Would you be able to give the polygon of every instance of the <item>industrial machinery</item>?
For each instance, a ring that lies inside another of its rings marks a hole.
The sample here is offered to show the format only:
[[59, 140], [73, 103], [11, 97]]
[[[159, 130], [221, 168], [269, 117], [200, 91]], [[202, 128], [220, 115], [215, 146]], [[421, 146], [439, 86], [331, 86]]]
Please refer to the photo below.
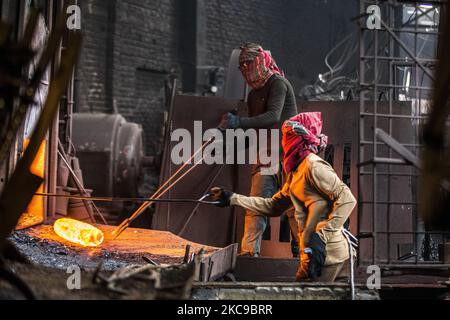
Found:
[[[87, 188], [92, 189], [94, 196], [106, 196], [137, 197], [139, 184], [141, 180], [142, 168], [145, 162], [143, 147], [142, 129], [140, 125], [127, 121], [119, 114], [108, 114], [76, 113], [73, 116], [73, 132], [72, 139], [80, 165], [83, 171], [84, 183]], [[126, 204], [121, 201], [106, 205], [113, 212], [120, 212]]]

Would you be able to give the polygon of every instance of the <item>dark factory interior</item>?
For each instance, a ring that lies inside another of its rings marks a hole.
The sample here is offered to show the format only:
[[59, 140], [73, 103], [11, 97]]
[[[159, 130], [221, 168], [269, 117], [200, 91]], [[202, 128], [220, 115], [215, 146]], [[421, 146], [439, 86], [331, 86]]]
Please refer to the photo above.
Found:
[[[329, 300], [450, 299], [450, 21], [448, 0], [347, 0], [0, 0], [0, 299], [84, 300], [123, 299], [251, 300]], [[270, 157], [281, 154], [274, 173], [261, 163], [263, 147], [246, 134], [240, 150], [238, 135], [253, 129], [261, 144], [263, 132], [275, 132], [280, 139], [266, 138], [271, 144]], [[238, 157], [258, 148], [257, 164]], [[206, 162], [206, 149], [214, 159], [225, 153], [227, 161]], [[187, 149], [180, 150], [180, 137], [190, 136]], [[216, 142], [226, 142], [225, 148], [210, 147]], [[233, 129], [237, 140], [227, 136]], [[277, 210], [288, 201], [287, 210]], [[208, 133], [224, 138], [207, 138]]]

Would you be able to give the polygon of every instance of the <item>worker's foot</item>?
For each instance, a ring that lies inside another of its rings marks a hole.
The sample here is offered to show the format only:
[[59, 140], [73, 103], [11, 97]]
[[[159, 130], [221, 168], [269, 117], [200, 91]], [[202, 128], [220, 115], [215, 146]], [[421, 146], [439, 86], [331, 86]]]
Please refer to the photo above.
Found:
[[259, 254], [258, 253], [246, 252], [242, 252], [238, 254], [238, 256], [243, 257], [259, 257]]

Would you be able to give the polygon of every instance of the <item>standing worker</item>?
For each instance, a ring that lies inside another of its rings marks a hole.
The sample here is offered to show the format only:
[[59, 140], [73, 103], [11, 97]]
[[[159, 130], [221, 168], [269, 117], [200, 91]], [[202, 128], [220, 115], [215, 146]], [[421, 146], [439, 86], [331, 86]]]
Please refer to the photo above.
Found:
[[[274, 60], [260, 45], [253, 43], [247, 43], [242, 46], [239, 61], [239, 68], [248, 85], [252, 88], [248, 96], [248, 111], [249, 117], [239, 117], [231, 113], [224, 114], [220, 125], [221, 129], [234, 129], [238, 128], [247, 129], [280, 129], [283, 122], [297, 113], [295, 95], [292, 86], [278, 67]], [[241, 246], [241, 255], [257, 257], [260, 253], [262, 237], [268, 223], [268, 218], [250, 209], [246, 211], [244, 231]], [[258, 163], [252, 167], [251, 188], [250, 195], [266, 198], [273, 196], [283, 183], [282, 169], [278, 168], [278, 172], [262, 173], [261, 170], [264, 166], [260, 163], [258, 156]], [[298, 256], [298, 242], [296, 238], [296, 225], [293, 210], [286, 211], [293, 238], [291, 243], [293, 256]], [[270, 146], [271, 144], [269, 138], [267, 144], [267, 154], [271, 154]], [[274, 153], [281, 150], [273, 150]]]
[[309, 279], [325, 282], [331, 282], [346, 275], [346, 264], [350, 256], [349, 245], [343, 233], [344, 224], [349, 217], [357, 202], [350, 190], [338, 177], [331, 166], [317, 155], [326, 146], [328, 138], [321, 133], [322, 127], [321, 113], [315, 112], [298, 114], [284, 123], [282, 129], [283, 134], [282, 143], [284, 154], [284, 170], [288, 174], [287, 179], [280, 191], [270, 198], [258, 197], [253, 196], [249, 197], [216, 188], [211, 189], [214, 200], [220, 201], [219, 206], [237, 205], [254, 212], [268, 216], [279, 216], [292, 204], [295, 209], [295, 216], [297, 221], [300, 244], [300, 262], [296, 277], [297, 281]]

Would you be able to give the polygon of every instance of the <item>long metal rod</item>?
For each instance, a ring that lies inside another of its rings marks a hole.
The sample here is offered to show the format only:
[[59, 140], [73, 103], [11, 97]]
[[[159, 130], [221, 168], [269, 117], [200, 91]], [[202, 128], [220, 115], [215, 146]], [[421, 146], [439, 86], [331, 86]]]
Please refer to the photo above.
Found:
[[[366, 55], [365, 45], [364, 40], [364, 35], [366, 31], [362, 29], [362, 24], [363, 23], [359, 22], [359, 28], [360, 26], [359, 35], [359, 84], [365, 82], [366, 77], [365, 62], [362, 57]], [[360, 202], [362, 198], [362, 192], [359, 190], [362, 190], [362, 177], [360, 173], [361, 168], [357, 167], [358, 173], [358, 216], [357, 221], [358, 233], [360, 233], [362, 229], [363, 207]], [[360, 114], [366, 111], [365, 108], [365, 96], [366, 94], [364, 90], [360, 90], [359, 95], [359, 112]], [[359, 119], [359, 135], [358, 133], [359, 142], [365, 139], [365, 134], [364, 118], [360, 116]], [[366, 146], [360, 144], [358, 156], [358, 163], [365, 160], [365, 152]], [[365, 13], [365, 0], [359, 0], [359, 12]]]
[[[406, 144], [406, 143], [404, 144], [402, 143], [403, 146], [408, 147], [422, 147], [422, 145], [420, 144], [416, 144], [412, 143]], [[372, 145], [373, 143], [373, 141], [362, 141], [361, 144], [364, 145]], [[387, 145], [383, 142], [377, 142], [378, 145]]]
[[[178, 233], [176, 233], [180, 236], [183, 235], [192, 218], [195, 214], [200, 204], [199, 202], [193, 209], [189, 215], [185, 222]], [[208, 192], [211, 188], [213, 185], [215, 181], [222, 171], [225, 166], [223, 163], [219, 168], [214, 176], [211, 180], [206, 189], [206, 192]]]
[[[424, 4], [428, 4], [433, 5], [431, 4], [440, 5], [444, 5], [446, 2], [446, 0], [397, 0], [391, 1], [393, 0], [386, 0], [390, 2], [390, 5], [399, 6], [407, 4], [414, 4], [419, 3]], [[367, 4], [374, 4], [378, 1], [374, 0], [365, 0]], [[384, 0], [385, 2], [387, 1], [385, 0]]]
[[[377, 110], [378, 104], [377, 98], [378, 96], [378, 88], [377, 84], [378, 80], [378, 45], [379, 41], [378, 36], [378, 31], [376, 28], [374, 31], [374, 57], [374, 76], [373, 99], [373, 114], [374, 112], [373, 121], [373, 129], [377, 128], [378, 124]], [[377, 222], [378, 224], [378, 208], [375, 200], [372, 204], [372, 218], [373, 240], [372, 246], [373, 260], [373, 264], [377, 264], [378, 242], [378, 238], [377, 233], [378, 227]], [[377, 165], [374, 163], [372, 166], [372, 195], [373, 199], [377, 199], [378, 193]], [[373, 134], [373, 143], [372, 147], [373, 157], [377, 157], [377, 138], [375, 134]], [[375, 5], [379, 5], [378, 0], [377, 0]]]
[[[59, 126], [59, 121], [61, 105], [61, 102], [64, 95], [62, 95], [59, 101], [57, 110], [51, 126], [49, 130], [48, 145], [48, 155], [49, 155], [47, 164], [49, 172], [48, 179], [48, 187], [47, 191], [51, 193], [55, 193], [57, 189], [57, 182], [58, 160], [57, 152], [58, 148]], [[61, 41], [58, 42], [55, 50], [53, 64], [50, 69], [54, 75], [61, 62], [62, 56], [62, 46], [64, 41], [64, 37], [62, 37]], [[55, 199], [48, 199], [47, 210], [47, 216], [50, 212], [51, 217], [55, 219], [56, 205]], [[55, 10], [54, 14], [64, 16], [64, 1], [58, 1], [53, 9]], [[65, 25], [64, 20], [56, 23], [62, 24]], [[72, 77], [74, 71], [72, 70], [70, 78]], [[67, 29], [64, 34], [68, 36]], [[65, 94], [67, 94], [67, 89], [66, 87]], [[68, 86], [70, 85], [70, 80]]]
[[[189, 163], [212, 141], [213, 141], [213, 137], [204, 143], [175, 173], [161, 186], [158, 189], [152, 196], [151, 198], [154, 198], [158, 199], [168, 191], [178, 182], [191, 171], [199, 164], [203, 161], [203, 154], [201, 159], [179, 177], [174, 182], [170, 183]], [[133, 221], [145, 211], [153, 202], [149, 201], [144, 203], [128, 218], [123, 221], [112, 233], [114, 239], [116, 239], [130, 224]]]
[[[378, 172], [377, 174], [380, 176], [409, 176], [419, 176], [419, 174], [417, 173], [413, 174], [408, 172]], [[372, 172], [366, 171], [362, 171], [361, 170], [360, 175], [372, 175]]]
[[372, 204], [374, 203], [388, 205], [386, 204], [399, 205], [406, 205], [413, 206], [420, 205], [416, 202], [412, 201], [383, 201], [379, 200], [377, 201], [365, 200], [360, 203], [365, 204]]
[[[413, 86], [397, 85], [391, 84], [377, 83], [377, 86], [380, 88], [394, 88], [403, 89], [408, 88], [408, 89], [427, 90], [431, 91], [435, 89], [433, 87]], [[360, 85], [369, 89], [375, 85], [372, 83], [361, 83]]]
[[[82, 184], [71, 167], [64, 153], [64, 150], [62, 145], [59, 141], [58, 149], [57, 153], [66, 166], [69, 171], [69, 172], [73, 179], [78, 190], [81, 194], [87, 195], [87, 192]], [[96, 222], [95, 218], [92, 212], [92, 209], [87, 201], [88, 200], [83, 200], [83, 202], [86, 208], [86, 210], [93, 221], [94, 222]], [[96, 211], [97, 214], [105, 225], [109, 225], [108, 224], [106, 220], [100, 212], [95, 203], [91, 202], [92, 206]]]
[[[385, 234], [389, 233], [397, 235], [401, 235], [420, 234], [427, 234], [434, 235], [449, 236], [450, 234], [450, 232], [448, 231], [378, 231], [379, 234]], [[371, 232], [364, 232], [363, 235], [367, 235], [366, 236], [371, 234]], [[364, 236], [359, 235], [358, 237], [360, 238], [364, 238]]]
[[[172, 175], [166, 180], [164, 184], [159, 187], [153, 194], [150, 198], [157, 198], [162, 194], [169, 190], [164, 190], [165, 187], [193, 160], [196, 156], [198, 154], [213, 140], [211, 139], [210, 139], [204, 143], [183, 165]], [[144, 203], [141, 207], [137, 209], [135, 213], [138, 212], [145, 210], [148, 206], [152, 204], [151, 202], [147, 203]], [[186, 172], [188, 172], [194, 168], [192, 168], [191, 168]], [[173, 185], [172, 184], [168, 187], [169, 188]], [[198, 164], [194, 164], [194, 167], [197, 165]], [[180, 180], [178, 179], [177, 178], [176, 182]], [[184, 173], [182, 177], [184, 177]], [[133, 217], [134, 213], [133, 215], [130, 217]], [[203, 160], [203, 156], [202, 159], [200, 160]]]
[[[386, 222], [387, 230], [390, 230], [390, 224], [392, 206], [391, 205], [391, 178], [392, 166], [388, 165], [387, 169], [388, 175], [388, 179], [386, 179], [387, 187], [387, 195], [389, 204], [387, 206]], [[394, 62], [395, 58], [389, 61], [389, 68], [388, 73], [389, 83], [394, 83], [394, 69], [400, 62]], [[395, 93], [395, 88], [389, 88], [388, 100], [389, 104], [389, 114], [393, 114], [393, 97]], [[388, 18], [390, 26], [395, 26], [395, 11], [389, 6]], [[392, 37], [389, 37], [389, 43], [388, 45], [389, 55], [391, 59], [393, 54], [395, 49], [394, 44]], [[390, 256], [391, 254], [390, 241], [391, 239], [390, 234], [387, 237], [387, 258], [389, 263], [391, 260]], [[393, 127], [393, 121], [392, 116], [388, 118], [389, 125], [388, 134], [392, 137]], [[390, 147], [388, 157], [391, 158], [393, 157], [392, 150]], [[401, 161], [404, 159], [397, 159]]]
[[[176, 93], [177, 87], [177, 80], [176, 78], [172, 80], [172, 85], [169, 105], [168, 108], [168, 114], [166, 126], [164, 136], [165, 140], [163, 150], [161, 172], [165, 172], [168, 154], [169, 154], [169, 148], [171, 143], [169, 137], [172, 131], [172, 126], [173, 110]], [[170, 229], [169, 228], [170, 222], [170, 204], [168, 204], [167, 207], [166, 226], [166, 230]], [[159, 184], [163, 183], [162, 182], [163, 174], [161, 174], [159, 178]], [[171, 174], [171, 163], [169, 163], [169, 177]], [[169, 198], [171, 195], [169, 191]]]
[[[131, 217], [124, 220], [112, 233], [112, 234], [114, 238], [112, 239], [116, 239], [125, 229], [129, 227], [130, 223], [133, 221], [143, 213], [150, 205], [154, 203], [153, 201], [148, 201], [143, 204], [135, 211]], [[183, 178], [199, 164], [200, 164], [202, 160], [201, 160], [195, 164], [191, 167], [185, 172], [177, 179], [168, 186], [167, 186], [165, 190], [161, 191], [155, 198], [158, 199], [168, 191], [177, 183]]]
[[[416, 205], [411, 208], [413, 217], [413, 226], [414, 230], [418, 230], [420, 223], [420, 219]], [[415, 184], [418, 182], [411, 178], [410, 191], [411, 189], [411, 198], [414, 199], [415, 197]], [[419, 244], [418, 242], [420, 241], [416, 234], [413, 237], [413, 247], [415, 252], [418, 252]], [[414, 34], [414, 56], [417, 57], [418, 55], [418, 43], [417, 34]], [[420, 134], [418, 130], [418, 121], [413, 124], [415, 130], [414, 135], [414, 139], [418, 141]], [[416, 102], [419, 106], [419, 109], [421, 104], [419, 90], [414, 90]], [[418, 84], [419, 75], [419, 71], [417, 67], [414, 68], [415, 74], [415, 83]], [[416, 19], [414, 23], [414, 29], [418, 30], [418, 19]], [[414, 107], [413, 114], [420, 114], [420, 110]], [[413, 151], [416, 154], [418, 154], [418, 148], [414, 146]], [[417, 168], [418, 164], [421, 167], [420, 161], [417, 159], [416, 163], [414, 163]], [[416, 10], [420, 8], [416, 2], [415, 6]], [[415, 255], [416, 264], [418, 260], [418, 255]], [[410, 151], [405, 148], [404, 149], [408, 152]]]
[[[415, 63], [412, 61], [408, 60], [408, 57], [399, 57], [388, 55], [390, 56], [378, 56], [379, 61], [380, 60], [395, 61], [399, 63], [404, 62], [408, 64]], [[438, 60], [433, 58], [417, 58], [417, 60], [426, 63], [432, 63], [434, 64], [438, 62]], [[361, 59], [366, 60], [373, 60], [375, 57], [371, 55], [366, 55], [361, 57]]]
[[[66, 160], [64, 155], [58, 150], [57, 149], [57, 153], [62, 161], [63, 161], [69, 171], [71, 175], [74, 180], [79, 192], [82, 194], [86, 194], [82, 187], [81, 188], [81, 183], [77, 177], [76, 176], [67, 160]], [[94, 216], [89, 205], [90, 204], [85, 201], [87, 200], [83, 200], [83, 204], [85, 205], [86, 209], [87, 212], [92, 222], [96, 223], [96, 221]]]
[[[403, 33], [408, 34], [425, 34], [429, 35], [429, 34], [438, 36], [436, 35], [442, 34], [438, 31], [427, 31], [426, 29], [422, 30], [416, 30], [416, 31], [412, 28], [406, 28], [402, 29], [396, 28], [391, 28], [392, 31], [395, 32]], [[389, 32], [385, 29], [377, 29], [381, 32]], [[362, 28], [369, 31], [371, 30], [367, 28], [366, 28]]]
[[349, 265], [350, 271], [350, 277], [349, 281], [351, 290], [351, 300], [355, 300], [355, 291], [354, 272], [354, 268], [353, 249], [352, 242], [348, 234], [344, 231], [346, 229], [343, 229], [342, 232], [347, 241], [349, 254], [349, 261], [350, 267]]
[[[434, 76], [430, 71], [430, 70], [425, 67], [421, 61], [419, 61], [415, 55], [409, 49], [403, 42], [390, 28], [381, 18], [380, 20], [381, 24], [396, 42], [396, 43], [400, 45], [405, 52], [410, 56], [423, 71], [428, 76], [434, 81], [435, 80]], [[375, 33], [377, 33], [377, 30], [375, 30]]]
[[[168, 191], [175, 185], [190, 172], [202, 162], [202, 159], [201, 159], [191, 167], [173, 182], [164, 190], [162, 191], [157, 195], [156, 199], [158, 199]], [[138, 212], [139, 210], [139, 214], [143, 212], [142, 211], [149, 207], [153, 202], [152, 200], [149, 200], [141, 206], [142, 207], [135, 212]]]
[[[380, 113], [376, 115], [380, 118], [388, 118], [395, 119], [393, 118], [404, 119], [417, 120], [417, 119], [421, 120], [425, 120], [429, 118], [426, 116], [418, 116], [408, 115], [384, 114]], [[375, 114], [366, 112], [361, 114], [362, 118], [364, 116], [368, 117], [375, 116], [373, 115]]]
[[213, 201], [207, 201], [199, 199], [170, 199], [150, 198], [128, 197], [97, 197], [83, 196], [69, 195], [49, 193], [44, 193], [36, 192], [35, 195], [38, 196], [50, 197], [83, 200], [95, 201], [104, 202], [160, 202], [185, 203], [212, 204], [216, 204], [219, 202]]

